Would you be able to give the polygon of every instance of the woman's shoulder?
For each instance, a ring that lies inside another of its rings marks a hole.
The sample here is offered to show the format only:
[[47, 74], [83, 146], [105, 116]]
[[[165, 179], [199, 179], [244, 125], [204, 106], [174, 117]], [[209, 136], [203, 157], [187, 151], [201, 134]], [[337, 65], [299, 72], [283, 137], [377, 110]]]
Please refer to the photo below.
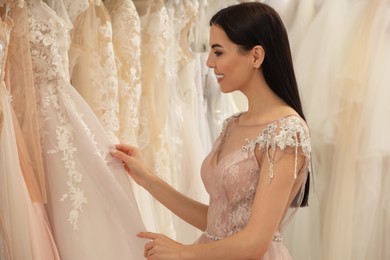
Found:
[[[311, 150], [310, 141], [310, 136], [309, 129], [305, 120], [301, 118], [298, 114], [290, 114], [280, 117], [276, 118], [263, 125], [259, 127], [258, 132], [255, 139], [248, 141], [247, 149], [253, 150], [256, 146], [262, 149], [270, 149], [268, 148], [284, 150], [289, 147], [296, 148], [300, 147], [300, 151], [302, 149], [303, 153], [309, 155]], [[227, 119], [227, 124], [229, 121]]]
[[287, 147], [301, 147], [301, 148], [305, 154], [309, 154], [311, 149], [310, 142], [310, 132], [307, 124], [305, 120], [297, 114], [291, 114], [276, 119], [268, 124], [262, 129], [256, 138], [256, 143], [262, 148], [268, 148], [279, 149], [283, 150]]

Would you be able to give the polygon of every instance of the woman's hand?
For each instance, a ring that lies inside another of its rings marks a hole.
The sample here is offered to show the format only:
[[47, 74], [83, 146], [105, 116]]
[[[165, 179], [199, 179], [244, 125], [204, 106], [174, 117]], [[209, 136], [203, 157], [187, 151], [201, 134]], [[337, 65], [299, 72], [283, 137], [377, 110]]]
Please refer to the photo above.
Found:
[[149, 260], [167, 259], [172, 260], [177, 260], [182, 259], [181, 255], [185, 248], [185, 245], [181, 244], [169, 238], [164, 235], [150, 232], [142, 232], [136, 235], [141, 238], [151, 239], [151, 241], [145, 244], [144, 252], [144, 256]]
[[136, 183], [144, 187], [145, 187], [147, 181], [147, 177], [152, 176], [151, 172], [148, 167], [147, 164], [138, 148], [127, 145], [119, 144], [115, 146], [117, 150], [111, 151], [112, 156], [122, 161], [123, 164], [126, 170]]

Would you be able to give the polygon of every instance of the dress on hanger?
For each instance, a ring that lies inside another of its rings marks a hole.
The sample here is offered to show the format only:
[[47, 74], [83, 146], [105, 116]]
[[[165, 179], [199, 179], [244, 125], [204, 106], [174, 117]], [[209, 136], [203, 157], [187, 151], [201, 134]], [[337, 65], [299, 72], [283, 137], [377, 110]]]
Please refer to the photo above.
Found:
[[[138, 141], [140, 109], [141, 89], [141, 22], [134, 4], [131, 0], [108, 0], [103, 2], [109, 12], [113, 28], [113, 44], [116, 64], [118, 69], [119, 105], [119, 138], [120, 142], [133, 145], [138, 146]], [[155, 204], [154, 198], [139, 185], [134, 184], [133, 187], [143, 220], [149, 231], [157, 231], [156, 223], [158, 222], [158, 217], [154, 210]]]
[[118, 74], [119, 115], [119, 138], [120, 142], [135, 145], [139, 144], [137, 140], [139, 124], [139, 109], [141, 93], [141, 66], [140, 62], [141, 50], [141, 35], [140, 20], [135, 7], [131, 0], [108, 0], [103, 2], [111, 16], [113, 35], [113, 44]]
[[89, 6], [91, 1], [87, 0], [76, 0], [78, 1], [72, 0], [62, 0], [65, 8], [67, 12], [69, 20], [73, 23], [79, 15], [83, 12], [88, 9]]
[[16, 138], [20, 168], [24, 178], [24, 183], [23, 188], [26, 187], [28, 192], [25, 196], [28, 215], [29, 225], [29, 233], [32, 255], [33, 259], [51, 260], [56, 259], [60, 259], [56, 244], [55, 244], [46, 211], [43, 203], [46, 199], [45, 185], [43, 167], [40, 137], [33, 80], [30, 48], [29, 41], [29, 30], [27, 9], [24, 1], [20, 0], [15, 2], [9, 3], [11, 6], [10, 16], [14, 22], [10, 37], [10, 43], [8, 50], [5, 75], [6, 83], [12, 94], [12, 106], [17, 111], [13, 115], [13, 121]]
[[28, 260], [33, 259], [29, 226], [29, 218], [27, 202], [28, 194], [19, 162], [15, 133], [14, 129], [11, 102], [11, 98], [4, 82], [6, 60], [9, 43], [10, 33], [13, 23], [11, 19], [7, 16], [4, 21], [0, 20], [0, 52], [1, 64], [0, 95], [4, 120], [3, 130], [0, 133], [0, 233], [2, 241], [1, 244], [1, 255], [8, 259], [24, 259]]
[[[169, 17], [163, 0], [155, 1], [134, 1], [135, 6], [140, 17], [141, 23], [141, 64], [142, 74], [141, 81], [142, 91], [140, 103], [140, 125], [138, 137], [138, 141], [139, 147], [148, 163], [150, 164], [155, 173], [159, 175], [162, 179], [172, 184], [172, 178], [171, 159], [169, 155], [169, 144], [171, 134], [168, 127], [169, 99], [169, 95], [170, 75], [172, 71], [168, 62], [169, 58], [169, 32], [173, 29], [169, 27]], [[156, 211], [153, 216], [155, 220], [156, 230], [169, 236], [175, 238], [175, 232], [173, 224], [173, 214], [158, 202], [154, 200], [155, 204], [154, 210]]]
[[[175, 138], [180, 139], [171, 150], [170, 157], [174, 158], [175, 170], [172, 175], [172, 185], [179, 191], [186, 194], [189, 197], [200, 202], [207, 203], [208, 197], [199, 174], [202, 161], [206, 154], [200, 134], [197, 86], [195, 84], [195, 71], [196, 62], [194, 53], [191, 50], [188, 42], [189, 32], [195, 22], [197, 15], [197, 6], [189, 0], [177, 1], [170, 6], [171, 14], [171, 19], [174, 30], [172, 37], [174, 42], [172, 44], [175, 55], [172, 61], [177, 65], [173, 67], [176, 69], [176, 83], [171, 85], [169, 90], [170, 98], [170, 131], [174, 130]], [[175, 216], [175, 221], [176, 239], [184, 243], [192, 243], [202, 232]]]
[[2, 99], [0, 103], [2, 106], [0, 110], [3, 114], [3, 128], [0, 134], [0, 186], [0, 208], [0, 228], [2, 239], [2, 254], [8, 259], [32, 259], [32, 253], [30, 245], [30, 241], [26, 200], [27, 193], [19, 163], [18, 158], [16, 139], [14, 130], [10, 99], [9, 93], [4, 83], [5, 70], [5, 66], [9, 42], [10, 32], [14, 22], [7, 16], [6, 19], [0, 21], [0, 40], [1, 76], [0, 89], [1, 93], [0, 97]]
[[143, 242], [135, 236], [136, 232], [145, 231], [127, 174], [121, 163], [110, 155], [110, 150], [113, 146], [101, 123], [87, 104], [70, 83], [68, 57], [70, 25], [64, 22], [56, 13], [40, 0], [30, 0], [28, 4], [31, 52], [35, 87], [39, 97], [38, 104], [38, 109], [40, 117], [42, 145], [45, 170], [47, 177], [48, 213], [61, 258], [65, 260], [84, 259], [143, 259]]
[[[249, 219], [258, 183], [265, 180], [271, 186], [273, 179], [279, 178], [279, 174], [293, 174], [296, 180], [292, 188], [284, 216], [280, 222], [279, 227], [269, 248], [262, 260], [286, 260], [291, 258], [287, 249], [282, 242], [281, 232], [299, 208], [291, 205], [295, 200], [299, 205], [302, 200], [310, 162], [310, 141], [309, 132], [304, 121], [297, 116], [292, 115], [277, 119], [268, 123], [249, 126], [239, 124], [240, 113], [227, 119], [222, 132], [210, 153], [205, 159], [202, 165], [201, 175], [207, 191], [210, 195], [209, 209], [208, 209], [206, 230], [196, 242], [205, 243], [222, 239], [237, 233], [245, 227]], [[277, 165], [279, 156], [290, 156], [295, 159], [296, 163], [290, 172], [277, 172]], [[259, 176], [260, 168], [263, 164], [270, 167], [267, 176]], [[262, 155], [256, 155], [254, 150], [259, 150]], [[259, 167], [258, 158], [263, 158]], [[275, 157], [271, 158], [268, 153], [273, 153]], [[297, 168], [301, 165], [301, 169]]]
[[[376, 259], [389, 259], [390, 255], [389, 245], [389, 191], [390, 139], [388, 135], [389, 124], [385, 118], [390, 109], [388, 99], [390, 78], [386, 69], [389, 63], [389, 20], [389, 2], [384, 0], [366, 0], [354, 5], [349, 3], [348, 14], [356, 17], [353, 33], [348, 40], [348, 47], [344, 54], [344, 59], [341, 64], [335, 87], [339, 109], [334, 119], [337, 126], [336, 145], [333, 153], [334, 159], [330, 169], [332, 175], [326, 197], [328, 201], [324, 217], [324, 259], [351, 259], [355, 260]], [[343, 229], [343, 239], [336, 235]]]
[[90, 0], [90, 4], [87, 10], [79, 14], [73, 23], [73, 27], [71, 31], [71, 45], [69, 51], [69, 68], [72, 85], [76, 89], [89, 105], [95, 113], [103, 125], [112, 142], [118, 142], [119, 121], [118, 117], [119, 113], [118, 82], [118, 77], [112, 41], [112, 24], [108, 13], [101, 0]]
[[[39, 202], [45, 202], [45, 186], [43, 165], [38, 118], [38, 114], [36, 108], [37, 102], [33, 79], [29, 38], [29, 30], [27, 9], [24, 0], [12, 1], [10, 16], [14, 22], [10, 37], [10, 42], [8, 50], [5, 75], [6, 84], [9, 89], [12, 96], [12, 105], [16, 115], [22, 134], [26, 149], [19, 150], [19, 156], [23, 153], [29, 165], [32, 169], [36, 185], [35, 190], [38, 190], [39, 194], [34, 194], [30, 192], [33, 200]], [[28, 178], [25, 174], [26, 182], [29, 182]]]

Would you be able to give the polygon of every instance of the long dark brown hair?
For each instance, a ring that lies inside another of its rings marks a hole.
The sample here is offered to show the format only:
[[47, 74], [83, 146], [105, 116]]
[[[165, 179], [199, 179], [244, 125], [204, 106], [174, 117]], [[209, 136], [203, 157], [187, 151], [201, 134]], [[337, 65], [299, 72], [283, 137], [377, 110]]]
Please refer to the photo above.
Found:
[[[234, 43], [238, 45], [241, 50], [248, 51], [257, 45], [261, 45], [265, 52], [265, 57], [261, 67], [265, 79], [271, 90], [290, 106], [305, 120], [296, 79], [294, 71], [290, 47], [287, 32], [283, 23], [280, 17], [276, 11], [268, 5], [257, 2], [247, 2], [225, 8], [216, 13], [210, 20], [210, 25], [217, 25], [222, 28], [230, 40]], [[310, 185], [310, 173], [305, 184], [305, 191], [303, 199], [299, 206], [303, 207], [308, 205], [308, 201]]]

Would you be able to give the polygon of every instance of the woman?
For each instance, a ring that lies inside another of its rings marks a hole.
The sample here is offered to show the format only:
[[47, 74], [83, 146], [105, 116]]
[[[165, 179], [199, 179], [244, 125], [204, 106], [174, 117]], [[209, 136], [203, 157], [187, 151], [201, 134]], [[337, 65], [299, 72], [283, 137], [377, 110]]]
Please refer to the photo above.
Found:
[[140, 152], [136, 148], [124, 145], [117, 145], [117, 151], [113, 151], [113, 156], [121, 160], [134, 180], [174, 213], [192, 225], [204, 231], [200, 238], [193, 245], [184, 245], [174, 241], [161, 234], [142, 232], [137, 236], [151, 240], [145, 246], [145, 256], [150, 259], [292, 259], [282, 241], [281, 230], [299, 206], [307, 206], [310, 162], [310, 147], [309, 132], [305, 122], [293, 69], [292, 60], [286, 31], [280, 18], [274, 10], [265, 4], [251, 2], [228, 7], [220, 11], [211, 18], [210, 41], [211, 51], [206, 64], [214, 70], [222, 92], [227, 93], [238, 90], [248, 98], [248, 111], [228, 118], [220, 135], [210, 153], [203, 162], [201, 172], [202, 178], [211, 199], [208, 206], [192, 200], [179, 193], [155, 175], [145, 163]]

